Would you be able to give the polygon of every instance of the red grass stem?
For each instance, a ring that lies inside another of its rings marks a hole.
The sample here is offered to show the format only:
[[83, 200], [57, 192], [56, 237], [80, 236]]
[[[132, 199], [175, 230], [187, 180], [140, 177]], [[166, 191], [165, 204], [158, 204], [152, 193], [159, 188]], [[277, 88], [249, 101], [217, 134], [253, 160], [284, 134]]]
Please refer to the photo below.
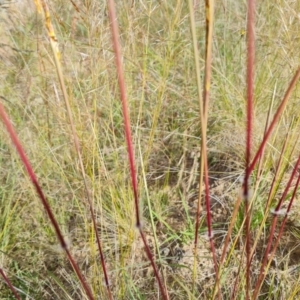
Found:
[[252, 129], [253, 107], [254, 83], [254, 71], [255, 49], [255, 38], [254, 34], [255, 22], [255, 0], [248, 0], [247, 30], [247, 87], [247, 119], [246, 142], [246, 167], [244, 183], [244, 188], [245, 210], [245, 217], [246, 245], [246, 300], [250, 299], [249, 298], [249, 292], [251, 287], [250, 278], [251, 270], [250, 261], [251, 249], [250, 240], [251, 242], [250, 233], [250, 223], [251, 219], [250, 208], [249, 181], [251, 173], [249, 166], [251, 158], [252, 136]]
[[277, 110], [273, 119], [270, 125], [256, 154], [249, 167], [249, 173], [251, 173], [255, 167], [256, 164], [272, 132], [281, 115], [284, 110], [287, 103], [298, 80], [299, 80], [300, 74], [300, 67], [299, 67], [296, 72], [288, 88], [280, 105]]
[[[212, 63], [212, 52], [213, 34], [214, 12], [214, 0], [205, 0], [206, 10], [206, 38], [205, 61], [205, 74], [204, 78], [203, 99], [203, 105], [201, 125], [202, 141], [202, 148], [201, 155], [203, 156], [204, 172], [205, 194], [206, 211], [207, 213], [206, 217], [207, 219], [208, 235], [213, 259], [217, 285], [219, 284], [219, 273], [217, 260], [213, 237], [212, 226], [211, 211], [211, 207], [209, 189], [208, 159], [207, 158], [207, 131], [208, 109], [209, 100], [210, 96], [210, 92]], [[219, 300], [221, 297], [219, 287], [217, 286], [218, 296]], [[196, 229], [196, 238], [199, 232]]]
[[208, 106], [210, 94], [211, 71], [212, 57], [212, 45], [213, 23], [213, 12], [214, 8], [213, 5], [213, 1], [206, 0], [206, 43], [205, 66], [205, 73], [203, 93], [203, 115], [201, 124], [202, 126], [202, 151], [204, 167], [204, 175], [205, 191], [205, 195], [207, 215], [208, 234], [210, 241], [212, 238], [212, 225], [210, 207], [209, 184], [208, 168], [207, 155], [207, 148], [206, 143], [207, 141], [206, 136], [207, 126], [208, 110]]
[[94, 300], [92, 293], [84, 278], [69, 251], [67, 243], [63, 236], [58, 224], [47, 200], [38, 182], [35, 174], [26, 155], [24, 150], [10, 121], [1, 102], [0, 103], [0, 116], [13, 143], [16, 148], [18, 153], [35, 188], [41, 200], [45, 210], [53, 226], [58, 239], [60, 243], [61, 247], [66, 253], [71, 264], [83, 287], [87, 295], [90, 300]]
[[[256, 299], [258, 295], [262, 282], [265, 277], [265, 269], [267, 262], [269, 259], [269, 255], [272, 243], [275, 230], [279, 214], [280, 209], [282, 204], [285, 199], [289, 189], [295, 177], [297, 171], [299, 172], [298, 167], [299, 169], [300, 161], [300, 156], [299, 156], [293, 171], [291, 175], [287, 185], [282, 196], [277, 205], [274, 212], [274, 219], [273, 219], [269, 237], [263, 260], [261, 266], [259, 275], [255, 288], [252, 299]], [[288, 208], [288, 212], [290, 209], [296, 192], [294, 189], [294, 193], [292, 198], [291, 199]], [[299, 183], [299, 178], [298, 178], [296, 186], [298, 187]], [[287, 218], [287, 214], [286, 212], [286, 216]]]
[[8, 286], [9, 288], [12, 292], [17, 300], [21, 300], [21, 299], [15, 288], [14, 288], [12, 284], [4, 272], [2, 268], [0, 268], [0, 273], [4, 280]]
[[[201, 133], [201, 154], [200, 177], [204, 176], [205, 192], [206, 218], [207, 220], [208, 236], [214, 264], [214, 268], [216, 276], [216, 291], [220, 300], [221, 296], [219, 286], [219, 273], [217, 260], [213, 237], [210, 199], [209, 188], [208, 160], [207, 157], [207, 131], [208, 109], [210, 94], [210, 90], [212, 70], [212, 51], [213, 35], [214, 13], [214, 0], [205, 0], [206, 12], [206, 37], [205, 41], [206, 45], [205, 50], [205, 70], [203, 86], [203, 102], [200, 98], [200, 88], [198, 87], [200, 109]], [[200, 226], [200, 207], [202, 187], [202, 178], [200, 178], [199, 196], [198, 200], [196, 220], [195, 231], [195, 238], [194, 242], [195, 248], [195, 255], [197, 250], [199, 226]], [[197, 59], [196, 54], [198, 54], [198, 48], [195, 42], [195, 26], [193, 13], [191, 11], [191, 6], [190, 4], [191, 24], [192, 32], [194, 43], [194, 51], [195, 61], [197, 64]], [[197, 81], [198, 81], [200, 77], [199, 70], [198, 72], [196, 67]]]
[[141, 224], [139, 211], [138, 192], [136, 173], [135, 168], [134, 157], [134, 153], [132, 143], [129, 112], [128, 113], [127, 97], [123, 68], [120, 43], [119, 42], [119, 34], [117, 22], [117, 18], [115, 10], [115, 6], [114, 1], [108, 0], [109, 14], [111, 25], [113, 44], [115, 56], [119, 87], [120, 91], [120, 95], [122, 104], [122, 108], [124, 123], [124, 129], [126, 138], [130, 168], [132, 184], [134, 195], [136, 211], [136, 226], [139, 228]]
[[124, 124], [124, 128], [126, 139], [130, 169], [133, 191], [134, 195], [136, 218], [136, 225], [138, 229], [144, 244], [145, 250], [149, 260], [153, 268], [155, 276], [162, 294], [163, 299], [169, 299], [167, 291], [163, 284], [158, 272], [158, 270], [143, 232], [140, 218], [138, 194], [137, 179], [134, 160], [134, 153], [132, 143], [132, 138], [130, 126], [130, 119], [128, 109], [126, 88], [125, 87], [125, 80], [124, 76], [120, 44], [119, 39], [119, 33], [115, 8], [115, 4], [113, 0], [108, 0], [109, 16], [111, 27], [113, 44], [115, 56], [118, 79], [119, 86], [120, 90], [120, 95], [122, 103], [122, 107]]

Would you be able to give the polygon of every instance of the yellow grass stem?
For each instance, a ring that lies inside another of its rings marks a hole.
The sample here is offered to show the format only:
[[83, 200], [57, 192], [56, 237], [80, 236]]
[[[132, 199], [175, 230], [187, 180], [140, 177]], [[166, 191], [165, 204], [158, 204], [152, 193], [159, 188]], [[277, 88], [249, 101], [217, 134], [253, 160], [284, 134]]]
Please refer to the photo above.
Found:
[[98, 231], [96, 222], [95, 217], [92, 199], [90, 190], [88, 186], [87, 178], [84, 166], [80, 147], [80, 143], [78, 137], [73, 119], [72, 113], [69, 101], [69, 97], [66, 89], [64, 77], [60, 58], [61, 56], [59, 49], [59, 45], [55, 33], [51, 20], [50, 13], [48, 6], [45, 0], [36, 0], [35, 2], [38, 11], [42, 11], [40, 10], [41, 5], [44, 13], [45, 23], [54, 59], [57, 73], [59, 81], [66, 107], [71, 128], [74, 143], [79, 162], [80, 168], [81, 173], [85, 188], [86, 195], [88, 202], [89, 209], [91, 214], [92, 220], [100, 257], [101, 265], [103, 270], [105, 282], [106, 287], [109, 299], [113, 299], [109, 284], [107, 272], [105, 264], [104, 256]]

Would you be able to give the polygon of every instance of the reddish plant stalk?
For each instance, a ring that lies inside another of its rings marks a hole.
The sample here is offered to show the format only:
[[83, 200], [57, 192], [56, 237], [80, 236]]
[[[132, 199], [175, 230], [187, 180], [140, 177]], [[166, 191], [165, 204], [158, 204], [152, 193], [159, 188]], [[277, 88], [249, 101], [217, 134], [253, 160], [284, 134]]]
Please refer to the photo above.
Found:
[[273, 258], [276, 250], [277, 248], [283, 232], [287, 218], [291, 209], [293, 203], [295, 199], [296, 193], [297, 193], [300, 182], [300, 173], [298, 170], [298, 178], [294, 189], [293, 194], [290, 201], [286, 212], [284, 218], [280, 227], [279, 233], [276, 239], [274, 247], [271, 252], [268, 256], [268, 260], [271, 261], [272, 261]]
[[247, 41], [248, 45], [247, 56], [248, 54], [247, 65], [247, 120], [246, 143], [246, 169], [244, 183], [244, 189], [245, 211], [246, 221], [245, 219], [246, 243], [246, 300], [250, 299], [249, 298], [249, 292], [251, 284], [250, 281], [250, 274], [251, 270], [250, 261], [250, 255], [251, 249], [250, 240], [251, 242], [250, 233], [250, 217], [251, 219], [250, 210], [250, 202], [249, 183], [250, 175], [249, 168], [251, 156], [251, 152], [252, 126], [253, 102], [254, 80], [254, 60], [255, 52], [254, 29], [255, 23], [254, 19], [255, 7], [255, 1], [249, 0], [248, 3]]
[[[201, 124], [203, 121], [203, 107], [201, 95], [201, 77], [199, 64], [198, 60], [199, 54], [198, 43], [196, 35], [195, 24], [194, 7], [191, 0], [189, 2], [190, 15], [191, 29], [193, 41], [193, 45], [194, 57], [195, 61], [194, 62], [196, 66], [195, 70], [196, 72], [196, 78], [197, 82], [199, 103], [200, 114]], [[201, 154], [200, 167], [200, 172], [199, 192], [197, 204], [197, 210], [195, 226], [195, 235], [194, 244], [195, 250], [197, 249], [198, 241], [198, 233], [200, 225], [201, 202], [202, 195], [203, 171], [203, 157]], [[201, 143], [200, 152], [202, 152], [202, 145]]]
[[243, 195], [245, 202], [245, 221], [246, 243], [246, 300], [248, 300], [250, 295], [249, 293], [251, 286], [250, 280], [251, 270], [250, 258], [251, 252], [251, 244], [250, 246], [251, 239], [250, 224], [251, 220], [250, 205], [249, 180], [250, 180], [251, 172], [249, 167], [251, 158], [252, 136], [253, 103], [254, 85], [254, 74], [255, 52], [255, 39], [254, 35], [255, 19], [255, 0], [248, 0], [247, 19], [247, 87], [247, 120], [246, 143], [246, 166], [244, 182], [244, 187]]
[[143, 232], [142, 227], [140, 216], [138, 195], [137, 178], [135, 167], [134, 158], [134, 154], [132, 142], [132, 137], [131, 133], [129, 112], [128, 108], [127, 99], [127, 95], [125, 85], [125, 81], [122, 60], [118, 26], [116, 13], [115, 8], [115, 4], [113, 0], [107, 0], [108, 4], [109, 16], [111, 26], [112, 36], [112, 40], [115, 56], [119, 87], [122, 106], [124, 124], [124, 128], [127, 146], [130, 169], [132, 185], [134, 195], [135, 207], [136, 221], [136, 225], [138, 229], [144, 244], [146, 254], [153, 268], [155, 276], [157, 280], [162, 296], [164, 300], [168, 300], [169, 299], [166, 287], [163, 284], [161, 279], [159, 275], [158, 269], [155, 263], [154, 258], [148, 245], [147, 241]]
[[247, 121], [246, 144], [246, 171], [245, 178], [246, 182], [244, 187], [246, 195], [244, 196], [248, 196], [248, 181], [250, 176], [249, 172], [249, 168], [251, 156], [252, 136], [252, 130], [253, 108], [254, 81], [254, 74], [255, 52], [255, 40], [254, 31], [255, 21], [254, 17], [255, 11], [255, 1], [251, 0], [248, 0], [248, 13], [247, 20], [248, 18], [247, 29], [247, 56], [248, 54], [247, 63]]
[[[287, 147], [287, 143], [289, 136], [289, 132], [291, 131], [288, 131], [287, 135], [286, 135], [282, 149], [280, 153], [280, 155], [278, 163], [276, 167], [275, 174], [272, 181], [268, 196], [267, 201], [266, 207], [264, 212], [265, 216], [261, 223], [261, 227], [264, 226], [265, 223], [269, 212], [269, 208], [271, 200], [273, 195], [275, 184], [278, 178], [281, 165], [282, 165], [283, 155], [285, 153], [286, 145]], [[254, 257], [255, 251], [259, 236], [258, 236], [252, 248], [251, 257], [250, 263], [252, 263]]]
[[[210, 207], [209, 184], [207, 154], [207, 147], [206, 145], [207, 141], [206, 134], [207, 128], [208, 108], [210, 89], [211, 75], [212, 53], [213, 20], [214, 18], [214, 1], [206, 0], [206, 36], [205, 69], [205, 73], [203, 95], [203, 102], [201, 99], [200, 92], [201, 88], [200, 77], [200, 68], [196, 68], [196, 75], [198, 90], [200, 114], [201, 135], [201, 151], [200, 174], [199, 195], [197, 205], [197, 212], [195, 226], [195, 235], [194, 244], [195, 256], [197, 251], [199, 227], [200, 227], [200, 215], [202, 192], [202, 183], [204, 178], [205, 190], [205, 199], [207, 215], [208, 236], [213, 256], [214, 265], [216, 274], [216, 282], [218, 287], [218, 267], [213, 240], [212, 225]], [[193, 38], [193, 44], [195, 63], [198, 66], [198, 57], [199, 53], [196, 39], [195, 22], [193, 9], [192, 9], [191, 1], [189, 2], [190, 12], [191, 29]]]
[[8, 286], [9, 288], [12, 292], [17, 300], [21, 300], [21, 299], [15, 288], [13, 286], [9, 279], [4, 272], [2, 268], [0, 268], [0, 273], [4, 280]]
[[132, 138], [130, 124], [130, 120], [127, 102], [127, 95], [126, 91], [122, 60], [120, 43], [119, 42], [119, 33], [116, 14], [115, 9], [115, 5], [114, 1], [108, 0], [109, 17], [111, 24], [112, 37], [117, 71], [120, 94], [122, 104], [122, 108], [124, 123], [124, 128], [127, 145], [128, 155], [130, 167], [131, 177], [134, 196], [136, 212], [136, 225], [138, 228], [141, 226], [139, 209], [138, 193], [136, 173], [135, 168], [134, 157], [134, 153], [132, 143]]
[[[255, 181], [255, 192], [259, 186], [260, 181], [261, 177], [263, 161], [264, 153], [264, 148], [259, 158], [257, 170], [257, 175]], [[264, 134], [263, 137], [266, 133], [269, 125], [271, 113], [273, 105], [275, 93], [276, 93], [276, 88], [274, 92], [273, 90], [273, 95], [272, 100], [270, 104], [268, 112], [266, 121], [264, 130]]]
[[[300, 163], [300, 156], [299, 156], [295, 166], [283, 194], [276, 207], [274, 211], [274, 217], [272, 223], [269, 237], [263, 260], [261, 266], [258, 279], [255, 288], [252, 299], [256, 299], [260, 290], [262, 282], [265, 277], [265, 268], [268, 261], [271, 247], [275, 230], [278, 218], [280, 214], [280, 209], [284, 200], [285, 200], [287, 194], [298, 170]], [[293, 202], [297, 188], [295, 188], [293, 195], [289, 203], [288, 209], [287, 210], [289, 211]], [[296, 187], [298, 187], [300, 178], [298, 176]], [[286, 219], [287, 217], [287, 211], [285, 217]], [[277, 240], [279, 239], [278, 237]]]
[[[212, 225], [209, 186], [208, 162], [207, 157], [207, 139], [206, 134], [207, 130], [208, 110], [208, 106], [210, 94], [211, 75], [212, 65], [212, 48], [213, 36], [214, 2], [213, 0], [205, 0], [206, 10], [206, 37], [205, 68], [205, 72], [203, 94], [203, 114], [201, 122], [201, 126], [202, 140], [201, 147], [202, 145], [201, 153], [203, 157], [204, 171], [205, 195], [206, 212], [207, 212], [206, 219], [207, 217], [208, 236], [212, 253], [214, 265], [216, 276], [216, 282], [219, 283], [219, 275], [218, 266], [215, 249], [213, 238]], [[196, 228], [195, 237], [195, 244], [197, 244], [199, 222], [196, 223], [198, 228]], [[217, 287], [219, 300], [221, 296], [219, 288]]]
[[53, 226], [61, 247], [66, 253], [69, 260], [87, 295], [90, 300], [94, 300], [91, 290], [87, 284], [85, 279], [80, 271], [78, 266], [72, 256], [68, 248], [67, 242], [65, 240], [57, 222], [49, 204], [38, 182], [35, 174], [26, 155], [24, 150], [10, 121], [8, 116], [5, 111], [4, 107], [0, 101], [0, 116], [13, 143], [21, 159], [22, 163], [23, 163], [30, 178], [37, 192], [47, 214]]
[[299, 67], [296, 72], [288, 88], [280, 105], [277, 110], [271, 123], [264, 137], [256, 154], [249, 167], [249, 173], [251, 174], [267, 142], [273, 130], [281, 115], [284, 110], [288, 100], [289, 99], [296, 84], [299, 79], [300, 75], [300, 67]]
[[206, 208], [207, 212], [208, 234], [210, 240], [212, 237], [212, 226], [210, 208], [209, 185], [208, 173], [207, 150], [206, 141], [207, 143], [206, 135], [208, 115], [208, 106], [210, 94], [211, 71], [212, 57], [212, 37], [213, 29], [212, 25], [213, 19], [213, 8], [211, 1], [207, 0], [205, 1], [206, 7], [206, 42], [205, 65], [205, 73], [203, 95], [203, 116], [201, 124], [202, 126], [202, 155], [204, 154], [203, 160], [204, 164], [204, 172], [205, 192]]

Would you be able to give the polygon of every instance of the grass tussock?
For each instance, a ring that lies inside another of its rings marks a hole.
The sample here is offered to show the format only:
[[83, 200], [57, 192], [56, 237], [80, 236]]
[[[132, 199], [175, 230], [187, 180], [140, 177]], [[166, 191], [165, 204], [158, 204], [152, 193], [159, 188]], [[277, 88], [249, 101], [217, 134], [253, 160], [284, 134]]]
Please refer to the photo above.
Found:
[[[64, 240], [57, 240], [57, 230], [53, 227], [18, 153], [11, 145], [5, 122], [0, 124], [0, 243], [1, 299], [157, 299], [297, 299], [299, 295], [299, 238], [300, 234], [298, 185], [299, 141], [299, 68], [299, 3], [295, 1], [266, 1], [255, 4], [255, 18], [250, 25], [254, 26], [255, 46], [251, 41], [247, 27], [247, 4], [230, 0], [216, 5], [209, 25], [205, 21], [205, 2], [191, 1], [190, 9], [185, 1], [117, 1], [116, 7], [120, 60], [116, 63], [116, 42], [112, 40], [110, 12], [104, 1], [47, 1], [52, 27], [45, 17], [42, 1], [18, 0], [0, 5], [0, 100], [17, 135]], [[121, 83], [126, 89], [128, 118], [131, 134], [126, 142], [124, 128], [124, 104], [119, 100], [126, 93], [119, 89]], [[129, 166], [128, 143], [132, 145], [136, 177]], [[255, 56], [252, 73], [246, 65], [252, 50]], [[206, 26], [213, 26], [212, 37], [207, 40]], [[137, 179], [137, 196], [132, 188], [132, 177]], [[253, 98], [246, 95], [253, 80]], [[207, 42], [211, 44], [212, 62], [209, 61]], [[205, 79], [209, 85], [209, 95], [205, 96]], [[206, 118], [204, 100], [209, 98]], [[195, 239], [197, 217], [199, 228]], [[250, 150], [246, 158], [246, 142]]]

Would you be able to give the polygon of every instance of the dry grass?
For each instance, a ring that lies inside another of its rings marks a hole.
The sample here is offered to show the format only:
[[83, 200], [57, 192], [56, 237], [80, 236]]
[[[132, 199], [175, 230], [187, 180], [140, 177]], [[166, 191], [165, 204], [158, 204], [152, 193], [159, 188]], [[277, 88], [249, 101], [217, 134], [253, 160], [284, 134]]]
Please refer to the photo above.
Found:
[[[134, 144], [144, 227], [150, 245], [169, 292], [170, 299], [211, 299], [214, 287], [213, 265], [206, 234], [205, 211], [201, 217], [198, 270], [196, 293], [192, 294], [193, 242], [195, 211], [199, 179], [199, 161], [200, 129], [195, 72], [188, 7], [184, 1], [118, 1], [117, 8]], [[134, 208], [123, 129], [123, 121], [106, 5], [100, 1], [75, 2], [76, 7], [69, 1], [49, 1], [50, 10], [60, 47], [65, 81], [77, 132], [80, 141], [83, 160], [110, 279], [114, 299], [158, 299], [160, 294], [135, 227]], [[0, 8], [0, 95], [22, 142], [63, 232], [72, 244], [71, 251], [98, 300], [107, 297], [92, 224], [70, 126], [42, 16], [35, 11], [34, 2], [20, 0], [9, 4], [7, 9]], [[217, 5], [215, 16], [212, 83], [208, 125], [208, 155], [210, 172], [213, 221], [217, 254], [220, 255], [225, 236], [240, 187], [244, 170], [245, 120], [245, 60], [246, 56], [245, 31], [246, 5], [229, 0]], [[56, 237], [37, 196], [15, 152], [11, 147], [5, 131], [0, 131], [0, 207], [1, 265], [23, 299], [86, 299], [70, 265], [59, 248]], [[272, 116], [298, 66], [300, 43], [298, 38], [300, 1], [265, 1], [257, 6], [257, 40], [253, 148], [257, 149], [262, 139], [270, 103], [273, 98]], [[295, 91], [265, 151], [260, 180], [254, 191], [252, 226], [253, 238], [258, 237], [256, 250], [253, 260], [253, 277], [258, 276], [259, 266], [268, 235], [271, 216], [260, 228], [269, 191], [282, 146], [282, 141], [289, 130], [290, 134], [281, 170], [290, 173], [300, 149], [298, 141], [299, 121], [299, 86]], [[261, 290], [261, 299], [296, 299], [299, 295], [299, 231], [297, 209], [294, 210]], [[239, 271], [240, 263], [244, 258], [244, 241], [240, 230], [244, 217], [241, 210], [236, 223], [221, 283], [222, 299], [231, 299], [235, 278], [239, 277], [236, 297], [242, 300], [245, 293], [244, 270]], [[195, 11], [201, 66], [203, 62], [205, 26], [202, 1]], [[288, 180], [288, 175], [283, 175], [276, 185], [278, 191], [272, 202], [279, 198]], [[1, 299], [13, 299], [5, 283], [0, 284]], [[299, 196], [294, 207], [299, 206]]]

